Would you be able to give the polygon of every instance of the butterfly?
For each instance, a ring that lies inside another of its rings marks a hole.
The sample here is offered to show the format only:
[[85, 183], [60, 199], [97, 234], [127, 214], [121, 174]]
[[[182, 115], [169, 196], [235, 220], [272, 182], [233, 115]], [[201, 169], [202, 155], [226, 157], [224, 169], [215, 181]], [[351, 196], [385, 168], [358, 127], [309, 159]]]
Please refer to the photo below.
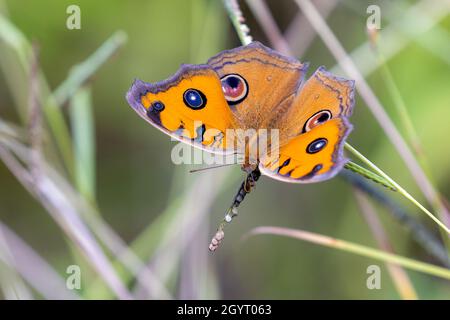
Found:
[[[196, 65], [185, 64], [169, 79], [152, 84], [137, 80], [133, 83], [126, 96], [128, 103], [142, 118], [161, 131], [176, 139], [215, 154], [236, 154], [239, 137], [229, 139], [231, 130], [251, 131], [250, 136], [243, 138], [249, 145], [256, 145], [261, 141], [260, 129], [277, 130], [277, 142], [269, 140], [268, 145], [276, 146], [276, 151], [267, 156], [250, 154], [248, 147], [239, 149], [244, 156], [242, 167], [249, 175], [249, 183], [254, 182], [262, 174], [278, 180], [294, 183], [306, 183], [322, 181], [335, 176], [348, 160], [343, 155], [344, 142], [352, 127], [348, 119], [352, 112], [354, 104], [354, 81], [333, 75], [323, 67], [318, 68], [307, 81], [303, 81], [309, 64], [283, 55], [255, 41], [248, 45], [224, 51], [209, 59], [206, 64]], [[244, 184], [244, 196], [249, 187]]]

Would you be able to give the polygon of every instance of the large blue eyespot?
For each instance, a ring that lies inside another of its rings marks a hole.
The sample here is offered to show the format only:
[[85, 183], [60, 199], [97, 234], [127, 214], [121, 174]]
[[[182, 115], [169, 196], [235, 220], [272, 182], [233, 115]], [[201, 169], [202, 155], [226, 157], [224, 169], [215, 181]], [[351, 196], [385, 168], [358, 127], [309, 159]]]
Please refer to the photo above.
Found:
[[328, 141], [327, 140], [326, 138], [320, 138], [315, 140], [308, 145], [306, 151], [308, 152], [306, 153], [312, 154], [316, 153], [320, 151], [326, 146]]
[[186, 105], [190, 108], [196, 110], [203, 109], [206, 105], [206, 101], [207, 103], [206, 97], [201, 91], [194, 89], [188, 89], [184, 92], [183, 96], [183, 100]]

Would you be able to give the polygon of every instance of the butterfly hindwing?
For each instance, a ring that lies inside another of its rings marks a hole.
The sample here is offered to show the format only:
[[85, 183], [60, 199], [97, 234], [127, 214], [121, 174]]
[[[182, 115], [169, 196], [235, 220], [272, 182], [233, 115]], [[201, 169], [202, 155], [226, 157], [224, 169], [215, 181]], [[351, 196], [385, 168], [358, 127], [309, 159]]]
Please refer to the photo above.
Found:
[[349, 117], [353, 111], [354, 101], [354, 81], [338, 77], [327, 71], [323, 67], [319, 67], [315, 72], [303, 85], [292, 102], [292, 105], [283, 116], [278, 124], [281, 131], [282, 139], [289, 139], [302, 133], [306, 132], [315, 126], [325, 122], [327, 120], [339, 117]]
[[345, 139], [351, 129], [351, 125], [345, 117], [335, 118], [315, 127], [311, 130], [292, 139], [286, 144], [280, 147], [278, 155], [272, 159], [267, 158], [262, 160], [259, 166], [262, 173], [267, 175], [272, 178], [286, 182], [303, 183], [317, 182], [331, 178], [340, 170], [347, 161], [343, 156], [343, 148]]

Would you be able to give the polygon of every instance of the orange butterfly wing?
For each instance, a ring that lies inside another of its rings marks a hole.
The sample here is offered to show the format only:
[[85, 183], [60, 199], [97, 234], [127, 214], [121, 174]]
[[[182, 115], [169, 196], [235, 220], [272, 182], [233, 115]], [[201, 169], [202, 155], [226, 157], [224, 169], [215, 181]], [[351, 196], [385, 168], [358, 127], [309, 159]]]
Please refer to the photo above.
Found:
[[277, 124], [280, 131], [280, 143], [279, 154], [271, 158], [261, 159], [260, 170], [272, 178], [288, 182], [304, 183], [321, 181], [333, 177], [343, 166], [347, 161], [343, 156], [343, 148], [345, 140], [352, 127], [347, 118], [351, 115], [354, 104], [354, 81], [338, 77], [320, 67], [306, 82], [294, 99], [290, 107]]
[[299, 90], [291, 106], [279, 121], [278, 126], [282, 132], [282, 139], [289, 139], [306, 132], [309, 128], [321, 123], [330, 119], [338, 117], [344, 117], [348, 118], [352, 113], [354, 104], [354, 81], [338, 77], [327, 71], [323, 67], [319, 67], [314, 73]]
[[177, 73], [167, 80], [152, 84], [136, 80], [128, 92], [126, 97], [129, 104], [142, 118], [160, 130], [176, 139], [207, 151], [219, 154], [228, 154], [234, 152], [234, 148], [226, 146], [226, 130], [235, 127], [235, 119], [223, 95], [220, 79], [209, 65], [183, 65]]
[[345, 117], [328, 120], [322, 124], [315, 127], [309, 131], [292, 139], [286, 144], [279, 149], [279, 153], [274, 160], [268, 158], [262, 159], [259, 167], [262, 173], [272, 178], [287, 182], [302, 183], [306, 183], [322, 181], [330, 178], [337, 174], [347, 161], [343, 156], [343, 146], [345, 139], [351, 130], [351, 125]]
[[222, 52], [210, 59], [206, 65], [184, 65], [173, 77], [153, 85], [137, 80], [127, 94], [127, 100], [136, 112], [147, 121], [162, 131], [179, 140], [213, 153], [236, 153], [235, 140], [227, 141], [227, 129], [278, 129], [280, 134], [279, 144], [279, 153], [270, 159], [267, 157], [259, 159], [262, 172], [276, 179], [292, 182], [311, 182], [320, 181], [334, 176], [346, 161], [343, 157], [343, 142], [352, 128], [347, 119], [351, 114], [354, 103], [354, 81], [334, 76], [321, 67], [303, 85], [303, 80], [307, 66], [292, 58], [285, 57], [255, 41], [249, 45]]
[[241, 101], [229, 102], [230, 108], [235, 115], [239, 122], [239, 127], [243, 129], [251, 128], [256, 129], [272, 127], [275, 120], [279, 114], [283, 114], [292, 102], [294, 97], [304, 78], [308, 64], [301, 63], [296, 59], [284, 56], [258, 42], [253, 42], [248, 45], [224, 51], [213, 57], [208, 60], [208, 64], [215, 70], [221, 79], [225, 79], [227, 75], [237, 75], [243, 78], [247, 87], [247, 94]]

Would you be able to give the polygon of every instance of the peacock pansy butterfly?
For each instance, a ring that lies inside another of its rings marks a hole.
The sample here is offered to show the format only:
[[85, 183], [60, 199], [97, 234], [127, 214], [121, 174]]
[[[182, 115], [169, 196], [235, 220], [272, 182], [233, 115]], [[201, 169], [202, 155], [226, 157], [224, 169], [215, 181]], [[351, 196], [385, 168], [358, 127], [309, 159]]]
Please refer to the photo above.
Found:
[[[169, 79], [153, 84], [136, 80], [128, 92], [126, 98], [131, 107], [143, 118], [158, 129], [175, 138], [209, 152], [223, 154], [236, 153], [236, 143], [226, 137], [229, 129], [255, 130], [255, 135], [249, 139], [254, 142], [260, 140], [259, 129], [278, 130], [277, 153], [270, 156], [250, 156], [247, 148], [242, 149], [245, 154], [242, 168], [249, 173], [255, 170], [272, 178], [288, 182], [301, 183], [316, 182], [331, 178], [342, 168], [346, 161], [343, 155], [344, 142], [352, 127], [348, 120], [354, 105], [354, 81], [335, 76], [320, 66], [306, 82], [304, 78], [308, 65], [292, 58], [284, 56], [258, 42], [254, 42], [248, 45], [221, 52], [202, 65], [182, 65], [178, 72]], [[214, 134], [205, 135], [213, 129]]]

